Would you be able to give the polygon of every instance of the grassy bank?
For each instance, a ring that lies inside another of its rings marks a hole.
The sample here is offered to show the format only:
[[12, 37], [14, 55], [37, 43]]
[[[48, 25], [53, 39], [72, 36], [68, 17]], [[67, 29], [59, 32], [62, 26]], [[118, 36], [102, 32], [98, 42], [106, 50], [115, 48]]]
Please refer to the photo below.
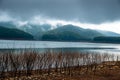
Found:
[[21, 51], [21, 54], [19, 51], [19, 54], [15, 53], [12, 51], [8, 51], [6, 52], [0, 53], [0, 80], [109, 80], [119, 80], [120, 78], [120, 63], [119, 58], [120, 56], [118, 55], [103, 53], [102, 54], [98, 53], [81, 52], [62, 52], [46, 51], [45, 53], [41, 53], [33, 51]]

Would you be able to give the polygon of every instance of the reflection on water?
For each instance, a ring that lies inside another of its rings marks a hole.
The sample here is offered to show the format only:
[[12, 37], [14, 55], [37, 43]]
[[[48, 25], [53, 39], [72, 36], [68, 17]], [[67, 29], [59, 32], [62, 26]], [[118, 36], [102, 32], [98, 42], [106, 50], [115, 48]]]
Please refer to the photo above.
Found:
[[6, 51], [6, 52], [10, 50], [19, 52], [23, 50], [27, 50], [31, 51], [29, 50], [34, 51], [32, 50], [39, 52], [44, 52], [50, 50], [48, 51], [55, 52], [59, 52], [61, 51], [66, 52], [64, 51], [71, 52], [77, 52], [86, 51], [90, 51], [104, 53], [120, 53], [120, 45], [118, 44], [111, 44], [99, 43], [95, 43], [79, 42], [58, 42], [42, 41], [21, 41], [13, 40], [15, 41], [11, 40], [0, 40], [0, 50], [1, 48], [0, 52]]

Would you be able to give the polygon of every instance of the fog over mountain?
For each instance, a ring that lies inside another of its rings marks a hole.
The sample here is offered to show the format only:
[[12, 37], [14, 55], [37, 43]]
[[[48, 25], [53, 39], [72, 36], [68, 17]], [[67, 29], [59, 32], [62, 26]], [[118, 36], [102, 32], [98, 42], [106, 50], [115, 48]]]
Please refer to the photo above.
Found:
[[[120, 35], [120, 34], [114, 32], [108, 31], [96, 30], [90, 29], [86, 29], [79, 26], [71, 25], [73, 24], [61, 25], [59, 24], [55, 26], [53, 26], [49, 24], [39, 24], [27, 23], [22, 25], [18, 24], [19, 25], [14, 24], [14, 22], [10, 22], [10, 21], [8, 22], [0, 22], [0, 25], [7, 28], [12, 29], [18, 29], [30, 34], [34, 37], [35, 40], [53, 41], [94, 41], [92, 40], [96, 37], [102, 36], [109, 37], [119, 37]], [[5, 29], [4, 31], [0, 33], [3, 35], [4, 34], [3, 32], [5, 32]], [[6, 32], [8, 32], [7, 30]], [[8, 34], [10, 34], [9, 32]]]
[[[91, 29], [104, 30], [111, 31], [115, 32], [120, 33], [120, 11], [120, 0], [0, 0], [0, 22], [11, 22], [18, 27], [25, 26], [30, 24], [35, 25], [40, 25], [38, 26], [45, 25], [51, 25], [51, 29], [53, 29], [57, 27], [56, 25], [65, 25], [72, 24], [72, 25], [81, 27], [86, 29], [87, 28]], [[30, 27], [29, 25], [28, 27]]]

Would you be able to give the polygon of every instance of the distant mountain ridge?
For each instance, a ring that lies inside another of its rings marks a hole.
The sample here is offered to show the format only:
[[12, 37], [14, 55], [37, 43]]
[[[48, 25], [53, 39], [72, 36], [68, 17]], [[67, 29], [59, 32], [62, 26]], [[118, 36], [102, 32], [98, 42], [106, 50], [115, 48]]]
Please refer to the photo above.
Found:
[[33, 36], [23, 31], [16, 29], [12, 28], [8, 28], [1, 26], [0, 27], [0, 39], [6, 39], [15, 40], [13, 39], [18, 40], [33, 40]]
[[17, 28], [15, 24], [13, 22], [9, 21], [10, 22], [0, 22], [0, 26], [8, 28]]
[[[45, 25], [37, 26], [39, 25], [28, 24], [30, 25], [25, 25], [19, 28], [19, 29], [24, 31], [34, 36], [35, 39], [39, 40], [41, 36], [42, 36], [44, 32], [50, 30], [51, 28], [51, 26], [49, 25]], [[28, 26], [29, 26], [29, 27], [28, 28]]]
[[114, 32], [108, 31], [96, 30], [99, 32], [103, 34], [104, 35], [110, 37], [108, 36], [116, 37], [120, 36], [120, 34]]
[[37, 25], [31, 24], [27, 24], [20, 26], [15, 25], [14, 23], [9, 21], [10, 22], [0, 22], [0, 26], [3, 26], [7, 28], [13, 28], [21, 30], [34, 36], [35, 39], [39, 40], [40, 39], [40, 35], [41, 37], [45, 31], [51, 30], [51, 26], [46, 24], [47, 25]]
[[90, 41], [95, 37], [100, 36], [104, 36], [102, 34], [96, 31], [88, 29], [84, 29], [76, 26], [70, 25], [67, 25], [60, 27], [49, 31], [43, 34], [42, 39], [43, 40], [51, 40], [49, 41], [53, 40], [57, 41], [55, 40], [60, 41]]
[[[3, 26], [10, 29], [13, 29], [14, 28], [13, 32], [15, 32], [15, 30], [18, 31], [18, 29], [21, 33], [29, 35], [30, 36], [28, 37], [33, 36], [35, 40], [51, 41], [93, 41], [94, 39], [94, 38], [102, 36], [105, 37], [120, 37], [120, 34], [109, 31], [94, 30], [90, 29], [85, 29], [77, 26], [71, 25], [69, 25], [59, 26], [53, 29], [51, 25], [47, 24], [41, 25], [27, 24], [20, 27], [17, 26], [11, 22], [6, 23], [4, 22], [0, 22], [0, 26], [2, 26], [3, 28]], [[8, 31], [10, 30], [7, 31], [7, 29], [5, 30], [9, 33]], [[9, 37], [11, 35], [8, 35], [8, 36]], [[1, 35], [0, 38], [2, 38]], [[16, 35], [15, 39], [17, 37]], [[14, 37], [13, 38], [14, 40]]]

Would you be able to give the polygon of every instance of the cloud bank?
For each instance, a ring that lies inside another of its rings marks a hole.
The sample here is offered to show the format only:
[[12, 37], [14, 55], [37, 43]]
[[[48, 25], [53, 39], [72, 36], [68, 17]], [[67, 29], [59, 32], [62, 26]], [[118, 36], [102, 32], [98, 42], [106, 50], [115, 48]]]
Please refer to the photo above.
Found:
[[0, 22], [12, 22], [19, 27], [28, 24], [34, 24], [39, 25], [48, 24], [52, 26], [54, 27], [52, 28], [56, 28], [57, 25], [65, 25], [70, 24], [81, 27], [86, 28], [95, 29], [112, 31], [115, 32], [120, 33], [120, 12], [120, 0], [0, 0]]
[[31, 24], [36, 25], [46, 25], [47, 24], [52, 26], [52, 29], [56, 28], [58, 25], [68, 25], [69, 24], [80, 27], [87, 29], [91, 29], [102, 30], [111, 31], [115, 32], [120, 33], [119, 29], [120, 31], [120, 21], [107, 22], [99, 24], [87, 23], [83, 23], [76, 20], [72, 21], [68, 20], [56, 19], [42, 16], [38, 15], [34, 16], [31, 16], [31, 18], [27, 20], [22, 20], [21, 18], [17, 18], [13, 17], [8, 14], [4, 12], [5, 13], [0, 14], [0, 22], [11, 22], [18, 27], [24, 27], [22, 26]]
[[0, 10], [7, 11], [13, 15], [15, 16], [19, 16], [23, 18], [23, 19], [27, 19], [32, 16], [37, 15], [42, 15], [57, 19], [68, 20], [77, 20], [83, 23], [91, 23], [98, 24], [106, 22], [110, 22], [120, 20], [120, 0], [0, 0]]

